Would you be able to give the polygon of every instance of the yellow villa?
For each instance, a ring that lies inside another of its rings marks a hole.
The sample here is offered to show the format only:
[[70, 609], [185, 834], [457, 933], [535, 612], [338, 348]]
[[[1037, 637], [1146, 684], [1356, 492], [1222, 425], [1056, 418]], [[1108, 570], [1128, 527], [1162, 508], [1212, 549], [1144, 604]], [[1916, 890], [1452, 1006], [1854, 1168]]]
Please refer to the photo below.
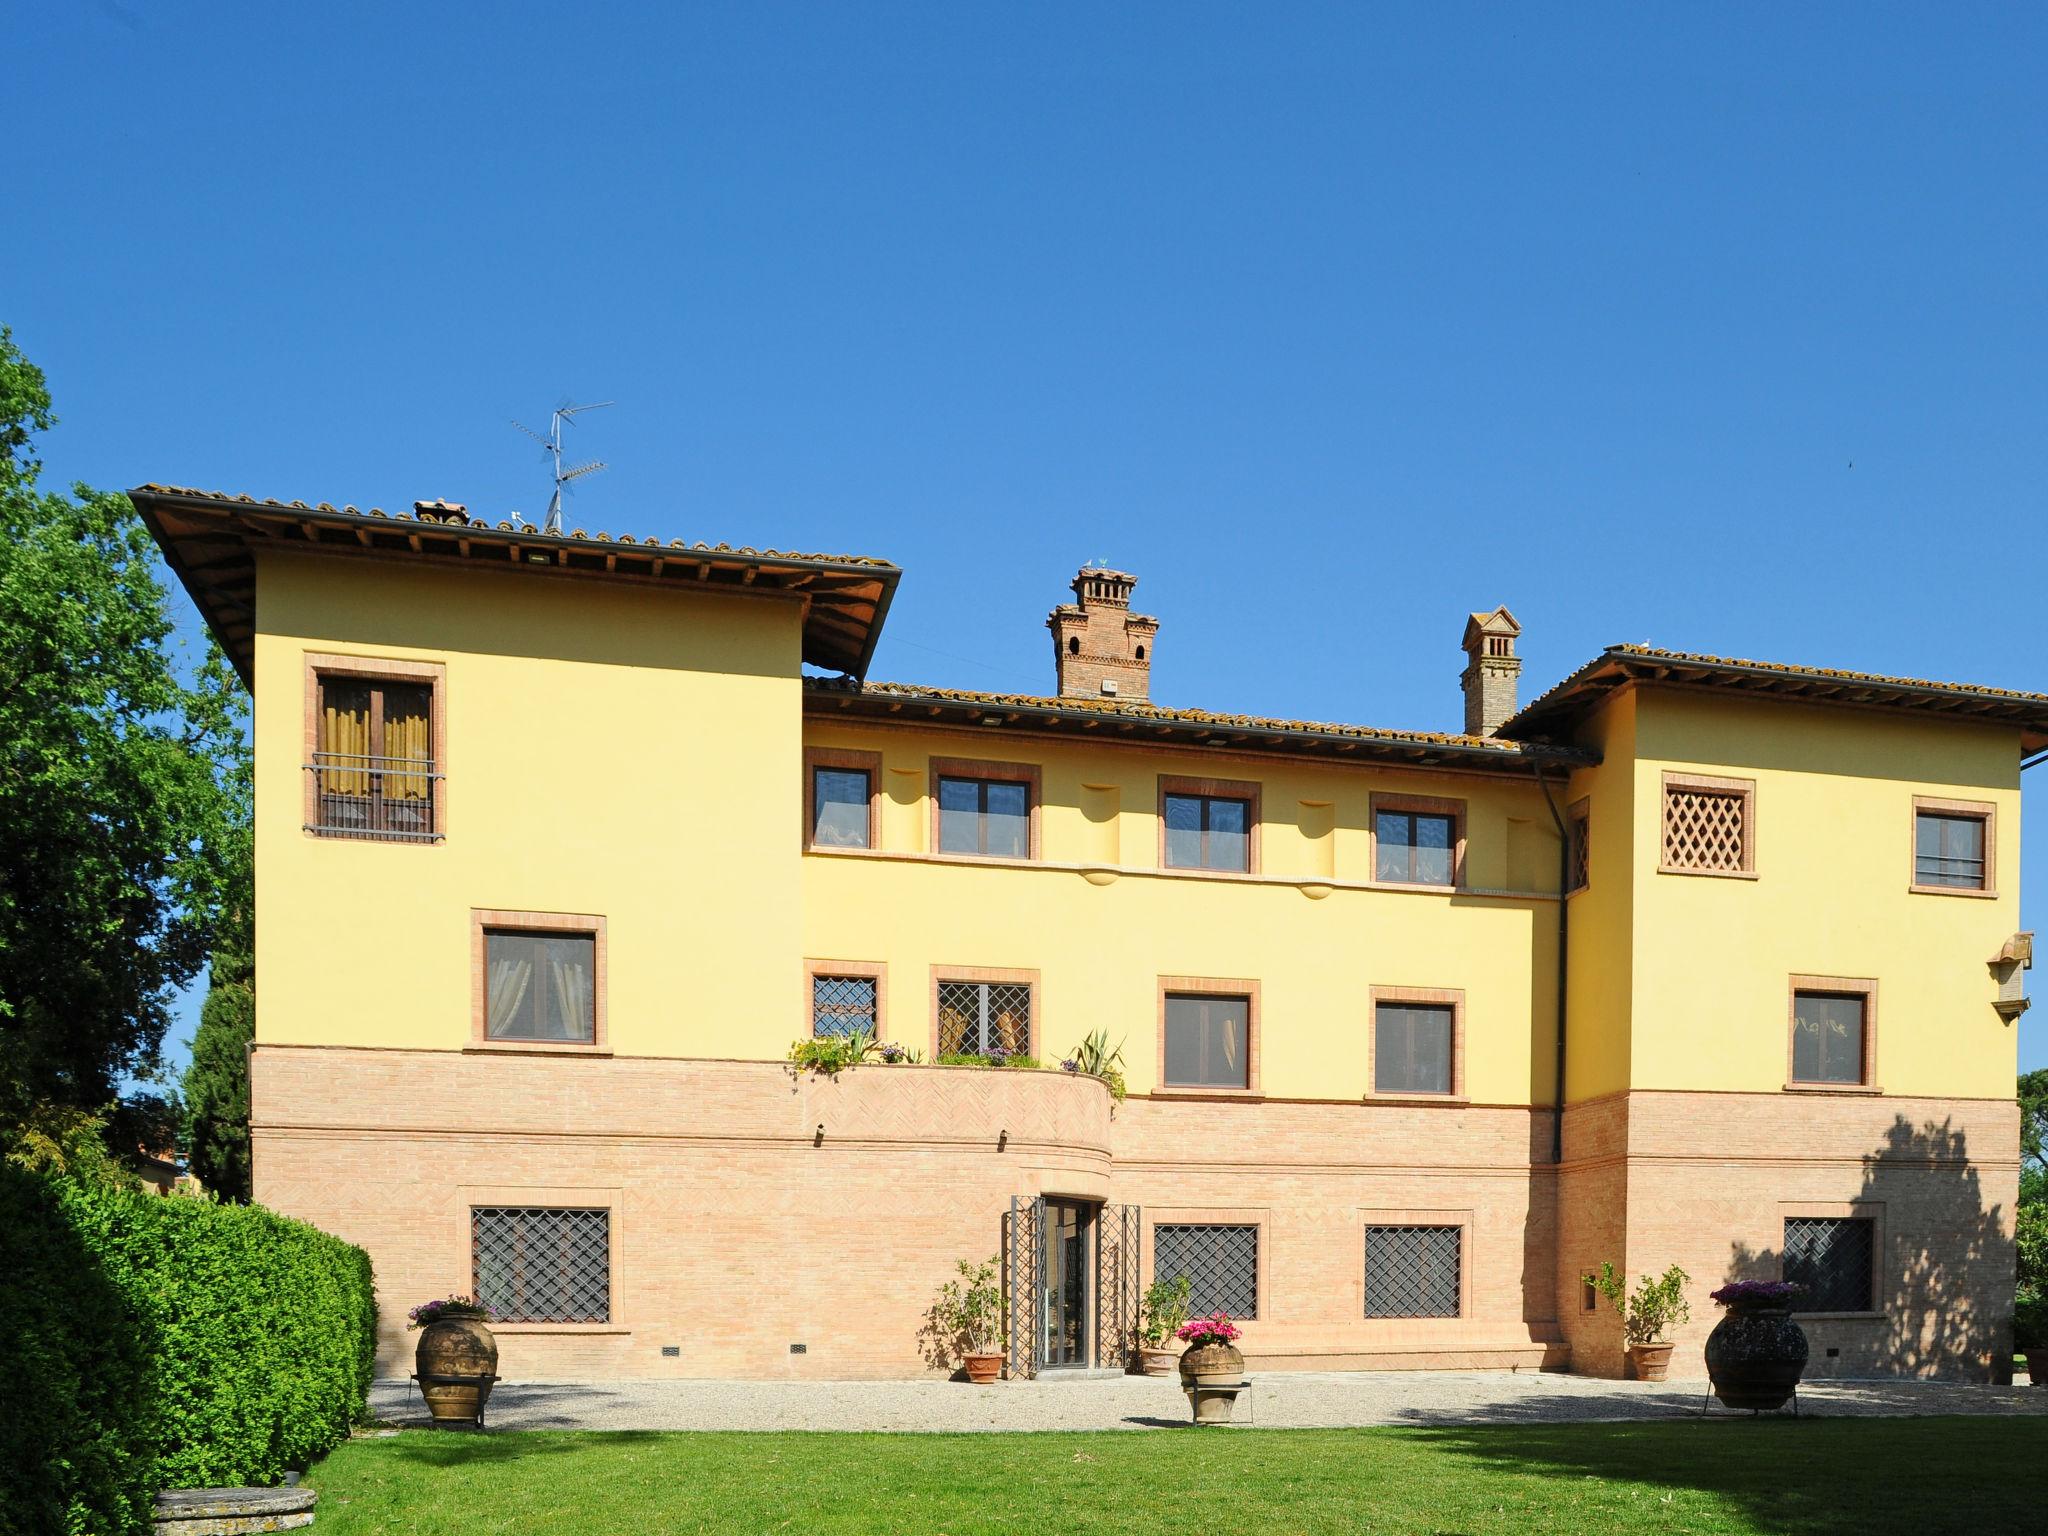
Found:
[[[2048, 745], [2048, 696], [1618, 645], [1523, 704], [1515, 618], [1503, 607], [1465, 617], [1462, 733], [1220, 715], [1151, 701], [1159, 621], [1133, 611], [1133, 576], [1089, 567], [1051, 614], [1050, 692], [1011, 697], [865, 680], [900, 572], [879, 560], [538, 530], [429, 501], [400, 516], [149, 486], [130, 494], [254, 695], [258, 1015], [251, 1064], [255, 1196], [367, 1248], [384, 1298], [381, 1370], [402, 1375], [406, 1304], [471, 1289], [496, 1305], [507, 1377], [890, 1377], [924, 1371], [921, 1317], [956, 1259], [1001, 1255], [1011, 1374], [1124, 1368], [1145, 1283], [1185, 1273], [1197, 1307], [1238, 1316], [1252, 1368], [1529, 1367], [1618, 1374], [1621, 1330], [1579, 1278], [1608, 1260], [1633, 1276], [1680, 1263], [1694, 1279], [1672, 1373], [1699, 1376], [1711, 1288], [1732, 1277], [1802, 1279], [1814, 1375], [1988, 1377], [2009, 1343], [2017, 1173], [2016, 1036], [2031, 937], [2019, 929], [2020, 769]], [[866, 1031], [888, 1047], [836, 1075], [794, 1068], [791, 1040]], [[1063, 1064], [1095, 1033], [1120, 1050], [1126, 1095]], [[1036, 594], [989, 583], [990, 622], [1028, 621]]]

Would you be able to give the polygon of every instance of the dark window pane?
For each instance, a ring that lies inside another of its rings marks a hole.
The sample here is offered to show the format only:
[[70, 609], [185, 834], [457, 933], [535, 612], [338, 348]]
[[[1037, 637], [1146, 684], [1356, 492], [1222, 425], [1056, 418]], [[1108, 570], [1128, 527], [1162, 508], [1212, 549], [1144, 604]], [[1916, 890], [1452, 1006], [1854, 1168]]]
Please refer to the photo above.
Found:
[[974, 854], [981, 852], [980, 827], [980, 785], [978, 781], [954, 778], [940, 778], [939, 785], [940, 824], [940, 852]]
[[876, 1032], [877, 983], [872, 977], [813, 976], [813, 1032], [815, 1036], [843, 1036], [863, 1032], [871, 1034]]
[[1452, 1091], [1453, 1009], [1444, 1005], [1379, 1004], [1375, 1015], [1375, 1089], [1390, 1093], [1421, 1092], [1448, 1093]]
[[1375, 815], [1375, 879], [1382, 881], [1406, 881], [1409, 877], [1412, 818], [1405, 813], [1381, 811]]
[[869, 775], [863, 770], [821, 769], [815, 771], [813, 843], [826, 847], [864, 848], [869, 846]]
[[1874, 1222], [1866, 1218], [1786, 1218], [1784, 1222], [1782, 1278], [1807, 1286], [1807, 1293], [1794, 1301], [1794, 1310], [1813, 1312], [1866, 1312], [1874, 1308]]
[[473, 1295], [490, 1307], [501, 1322], [599, 1323], [609, 1321], [609, 1211], [602, 1209], [510, 1208], [472, 1208]]
[[1246, 1225], [1160, 1224], [1154, 1227], [1154, 1274], [1157, 1279], [1169, 1282], [1184, 1275], [1190, 1282], [1189, 1308], [1191, 1316], [1206, 1316], [1220, 1310], [1232, 1318], [1247, 1319], [1257, 1316], [1257, 1227]]
[[1020, 783], [992, 782], [984, 786], [987, 805], [984, 852], [991, 857], [1024, 858], [1029, 856], [1029, 787]]
[[1169, 994], [1166, 1004], [1164, 1080], [1171, 1086], [1249, 1087], [1248, 998]]
[[1985, 822], [1979, 817], [1919, 813], [1916, 818], [1916, 880], [1917, 884], [1980, 890], [1985, 886]]
[[1376, 857], [1375, 879], [1392, 882], [1452, 885], [1454, 868], [1455, 819], [1447, 815], [1398, 811], [1379, 811], [1375, 817]]
[[1415, 856], [1411, 879], [1418, 883], [1448, 885], [1452, 883], [1454, 830], [1453, 819], [1448, 816], [1424, 814], [1413, 816]]
[[1169, 867], [1199, 868], [1202, 862], [1202, 800], [1193, 796], [1169, 795], [1165, 798], [1166, 832], [1166, 862]]
[[1462, 1232], [1458, 1226], [1367, 1226], [1365, 1240], [1365, 1317], [1457, 1317], [1460, 1313], [1460, 1280]]
[[1865, 1001], [1861, 996], [1802, 992], [1794, 997], [1793, 1080], [1801, 1082], [1860, 1084], [1864, 1078]]
[[1230, 871], [1248, 870], [1248, 804], [1242, 801], [1222, 799], [1206, 800], [1208, 819], [1207, 867]]
[[562, 935], [526, 932], [486, 931], [486, 1033], [490, 1039], [591, 1042], [594, 1038], [595, 941], [592, 935]]

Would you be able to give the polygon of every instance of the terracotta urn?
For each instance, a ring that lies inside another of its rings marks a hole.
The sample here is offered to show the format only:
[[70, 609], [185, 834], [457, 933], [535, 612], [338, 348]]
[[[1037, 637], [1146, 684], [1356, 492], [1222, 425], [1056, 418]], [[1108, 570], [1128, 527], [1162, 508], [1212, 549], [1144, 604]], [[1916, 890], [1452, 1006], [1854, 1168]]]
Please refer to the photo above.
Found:
[[1727, 1406], [1761, 1412], [1778, 1409], [1791, 1397], [1802, 1376], [1809, 1352], [1809, 1343], [1800, 1325], [1793, 1318], [1788, 1301], [1734, 1302], [1706, 1340], [1705, 1359], [1714, 1394]]
[[1244, 1384], [1244, 1360], [1240, 1351], [1229, 1343], [1210, 1342], [1189, 1347], [1179, 1358], [1179, 1374], [1192, 1404], [1195, 1424], [1222, 1424], [1231, 1422], [1236, 1397]]
[[962, 1357], [968, 1379], [973, 1384], [992, 1384], [1000, 1379], [1005, 1357], [1001, 1352], [969, 1352]]
[[1179, 1350], [1161, 1347], [1141, 1346], [1138, 1352], [1138, 1367], [1142, 1374], [1154, 1377], [1167, 1377], [1174, 1374], [1180, 1357]]
[[481, 1317], [451, 1314], [422, 1327], [416, 1350], [417, 1380], [434, 1422], [481, 1424], [484, 1408], [497, 1377], [498, 1348], [492, 1332]]
[[1627, 1345], [1626, 1353], [1634, 1379], [1645, 1382], [1660, 1382], [1667, 1379], [1669, 1363], [1675, 1345], [1668, 1342]]

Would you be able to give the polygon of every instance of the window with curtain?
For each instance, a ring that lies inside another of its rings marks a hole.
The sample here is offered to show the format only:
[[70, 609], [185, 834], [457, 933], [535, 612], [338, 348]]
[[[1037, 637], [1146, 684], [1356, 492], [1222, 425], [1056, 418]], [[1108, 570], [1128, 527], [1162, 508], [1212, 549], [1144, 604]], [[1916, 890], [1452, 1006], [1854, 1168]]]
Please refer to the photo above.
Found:
[[1383, 1002], [1376, 1005], [1374, 1023], [1374, 1090], [1385, 1093], [1452, 1093], [1453, 1085], [1454, 1011], [1450, 1005]]
[[1792, 1077], [1795, 1082], [1849, 1084], [1863, 1084], [1865, 1077], [1867, 998], [1862, 994], [1800, 991], [1794, 993]]
[[870, 846], [870, 815], [871, 799], [870, 776], [865, 770], [820, 767], [813, 770], [813, 809], [812, 844], [823, 847], [866, 848]]
[[1027, 783], [945, 776], [938, 780], [939, 812], [939, 852], [1021, 859], [1029, 857], [1030, 788]]
[[432, 686], [425, 683], [340, 675], [319, 676], [314, 760], [310, 766], [316, 782], [312, 829], [323, 834], [399, 840], [434, 838], [434, 786], [437, 779], [432, 732]]
[[941, 981], [937, 987], [938, 1045], [939, 1055], [1029, 1055], [1031, 1040], [1032, 989], [1029, 983]]
[[1453, 883], [1456, 817], [1445, 814], [1382, 809], [1375, 814], [1375, 879], [1382, 882], [1449, 886]]
[[1165, 839], [1165, 862], [1168, 867], [1243, 872], [1249, 869], [1250, 802], [1243, 799], [1176, 793], [1164, 795]]
[[1169, 1086], [1249, 1088], [1249, 997], [1196, 994], [1168, 994], [1165, 1000], [1165, 1041], [1163, 1080]]
[[1915, 840], [1915, 884], [1958, 889], [1982, 890], [1986, 888], [1986, 818], [1978, 815], [1920, 812], [1916, 814]]
[[485, 934], [487, 980], [486, 1033], [488, 1039], [594, 1043], [595, 1032], [596, 939], [592, 934], [486, 929]]

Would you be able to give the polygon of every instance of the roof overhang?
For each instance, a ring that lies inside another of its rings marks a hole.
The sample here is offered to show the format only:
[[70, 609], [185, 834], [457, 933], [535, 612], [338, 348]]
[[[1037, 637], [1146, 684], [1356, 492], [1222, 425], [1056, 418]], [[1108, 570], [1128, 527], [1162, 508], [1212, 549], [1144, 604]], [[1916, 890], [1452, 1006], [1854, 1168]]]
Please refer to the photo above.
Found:
[[1598, 764], [1599, 754], [1579, 748], [1208, 713], [1133, 703], [974, 693], [883, 683], [859, 685], [824, 679], [806, 679], [804, 708], [815, 718], [849, 718], [898, 725], [1007, 730], [1112, 744], [1180, 747], [1523, 776], [1549, 766], [1567, 768]]
[[1628, 645], [1610, 647], [1519, 712], [1502, 727], [1502, 734], [1524, 741], [1559, 741], [1617, 691], [1634, 683], [1705, 689], [1784, 702], [1883, 710], [1939, 717], [1952, 721], [2002, 725], [2018, 730], [2023, 755], [2048, 747], [2048, 695], [1969, 685], [1717, 657]]
[[369, 560], [494, 569], [537, 578], [588, 578], [675, 589], [795, 597], [804, 601], [802, 662], [864, 677], [901, 572], [894, 564], [864, 557], [799, 555], [699, 543], [543, 533], [522, 522], [491, 523], [453, 510], [391, 515], [148, 485], [129, 491], [129, 497], [246, 685], [251, 684], [255, 623], [255, 550], [263, 548]]

